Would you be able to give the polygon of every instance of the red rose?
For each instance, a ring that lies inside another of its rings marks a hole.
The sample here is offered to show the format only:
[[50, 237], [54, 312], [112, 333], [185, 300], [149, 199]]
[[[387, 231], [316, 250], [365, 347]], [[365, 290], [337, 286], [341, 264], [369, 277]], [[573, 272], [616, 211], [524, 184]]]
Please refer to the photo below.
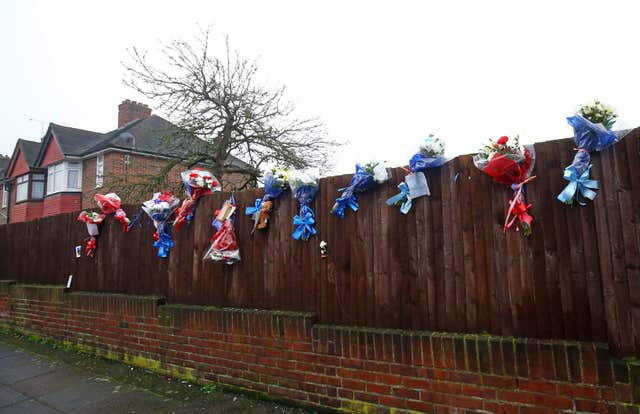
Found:
[[506, 136], [502, 136], [497, 142], [501, 145], [505, 145], [508, 141], [510, 139]]

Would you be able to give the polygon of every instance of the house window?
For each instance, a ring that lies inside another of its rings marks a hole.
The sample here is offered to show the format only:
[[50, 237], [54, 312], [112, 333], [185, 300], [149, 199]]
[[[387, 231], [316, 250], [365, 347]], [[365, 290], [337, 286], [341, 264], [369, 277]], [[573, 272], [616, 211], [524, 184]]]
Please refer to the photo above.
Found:
[[77, 192], [81, 190], [81, 170], [82, 170], [80, 162], [64, 162], [47, 167], [48, 168], [47, 194], [51, 194], [64, 191], [73, 192]]
[[16, 202], [20, 202], [26, 200], [28, 196], [28, 173], [17, 178], [16, 183]]
[[99, 188], [103, 186], [104, 161], [104, 156], [105, 155], [101, 154], [97, 156], [96, 163], [96, 188]]
[[8, 204], [9, 196], [9, 192], [8, 192], [6, 184], [3, 186], [2, 197], [2, 207], [0, 208], [7, 208]]
[[42, 199], [44, 196], [44, 186], [45, 174], [32, 174], [31, 195], [31, 199]]

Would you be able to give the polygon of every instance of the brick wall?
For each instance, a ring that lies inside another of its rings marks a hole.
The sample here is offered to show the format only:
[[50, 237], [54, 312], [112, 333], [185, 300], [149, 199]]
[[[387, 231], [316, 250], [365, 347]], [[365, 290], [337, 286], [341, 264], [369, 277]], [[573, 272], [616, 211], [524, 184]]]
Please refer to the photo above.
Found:
[[57, 214], [77, 211], [81, 210], [81, 193], [61, 193], [45, 197], [42, 207], [41, 214], [30, 219], [49, 216]]
[[[96, 188], [96, 156], [83, 161], [83, 177], [82, 186], [83, 190], [82, 209], [95, 208], [94, 194], [101, 193], [116, 192], [121, 196], [124, 204], [138, 204], [152, 197], [152, 192], [135, 193], [124, 196], [122, 190], [124, 184], [142, 182], [147, 176], [161, 174], [166, 163], [166, 159], [149, 156], [130, 154], [128, 164], [125, 160], [125, 153], [111, 151], [104, 154], [104, 185], [100, 188]], [[155, 192], [167, 189], [175, 191], [179, 189], [178, 196], [183, 199], [184, 193], [180, 187], [181, 183], [180, 173], [188, 168], [183, 165], [176, 165], [168, 173], [165, 188], [156, 188]], [[243, 175], [234, 173], [225, 175], [222, 179], [225, 184], [225, 190], [233, 190], [235, 185], [243, 181]]]
[[461, 335], [411, 331], [383, 330], [316, 325], [314, 314], [174, 305], [165, 305], [163, 298], [156, 296], [131, 296], [114, 294], [66, 293], [62, 287], [23, 285], [0, 282], [0, 324], [70, 342], [82, 350], [165, 374], [200, 382], [213, 382], [282, 398], [307, 406], [328, 408], [344, 412], [393, 413], [566, 413], [570, 412], [609, 413], [638, 413], [640, 406], [640, 369], [638, 365], [611, 357], [605, 344], [577, 342], [531, 340], [475, 335]]

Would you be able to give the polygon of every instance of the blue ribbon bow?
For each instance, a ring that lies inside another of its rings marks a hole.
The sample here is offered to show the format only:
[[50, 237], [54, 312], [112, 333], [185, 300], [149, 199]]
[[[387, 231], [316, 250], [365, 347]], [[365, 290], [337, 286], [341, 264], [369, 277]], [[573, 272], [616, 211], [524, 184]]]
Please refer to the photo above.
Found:
[[157, 247], [158, 249], [157, 255], [160, 257], [165, 258], [169, 255], [170, 249], [174, 246], [174, 242], [172, 241], [170, 233], [166, 229], [170, 229], [170, 226], [166, 226], [164, 222], [159, 224], [157, 228], [157, 232], [159, 240], [154, 242], [153, 247]]
[[410, 196], [410, 191], [408, 185], [404, 182], [402, 182], [397, 186], [400, 191], [398, 194], [390, 198], [385, 203], [390, 206], [395, 204], [404, 200], [400, 207], [400, 213], [407, 214], [410, 210], [412, 206], [412, 200]]
[[295, 215], [293, 219], [293, 224], [297, 226], [295, 230], [292, 235], [295, 240], [302, 240], [306, 241], [312, 236], [316, 234], [316, 230], [314, 227], [315, 221], [314, 214], [312, 209], [306, 205], [301, 206], [300, 215]]
[[[347, 207], [351, 208], [354, 211], [358, 211], [359, 207], [357, 200], [357, 196], [351, 191], [345, 191], [344, 195], [337, 199], [331, 211], [332, 214], [337, 216], [342, 219], [345, 217], [345, 211]], [[338, 189], [339, 192], [346, 190], [352, 190], [348, 187]]]
[[[557, 199], [564, 203], [570, 203], [576, 195], [578, 191], [584, 197], [592, 201], [598, 194], [594, 191], [600, 188], [598, 180], [590, 180], [590, 170], [592, 166], [591, 163], [586, 170], [579, 176], [576, 169], [572, 166], [565, 168], [563, 178], [570, 182], [557, 197]], [[585, 205], [585, 203], [580, 203], [581, 205]]]
[[255, 204], [255, 206], [250, 206], [245, 208], [245, 214], [248, 216], [254, 216], [255, 214], [260, 212], [262, 205], [262, 199], [256, 199]]

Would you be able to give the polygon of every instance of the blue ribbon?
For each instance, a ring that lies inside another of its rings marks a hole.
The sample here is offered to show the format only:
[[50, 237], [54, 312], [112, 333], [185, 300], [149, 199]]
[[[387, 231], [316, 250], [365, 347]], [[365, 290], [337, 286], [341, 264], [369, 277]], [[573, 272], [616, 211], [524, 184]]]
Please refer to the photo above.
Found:
[[[354, 211], [358, 211], [359, 207], [357, 200], [357, 196], [352, 193], [349, 196], [345, 197], [346, 194], [341, 197], [337, 199], [331, 211], [332, 214], [337, 216], [342, 219], [345, 217], [345, 211], [347, 207], [351, 208]], [[345, 190], [345, 188], [340, 188], [342, 189], [338, 189], [339, 192]]]
[[255, 204], [255, 206], [250, 206], [245, 208], [245, 214], [248, 216], [252, 216], [255, 214], [260, 212], [262, 205], [262, 199], [256, 199]]
[[295, 240], [302, 240], [306, 241], [312, 236], [316, 234], [316, 230], [314, 227], [315, 221], [314, 214], [312, 209], [306, 205], [301, 206], [300, 215], [295, 215], [293, 219], [293, 224], [297, 226], [295, 230], [292, 235]]
[[[584, 197], [592, 201], [597, 195], [595, 191], [600, 188], [598, 181], [589, 179], [592, 165], [590, 164], [586, 170], [578, 177], [576, 169], [572, 166], [565, 168], [563, 178], [570, 182], [557, 197], [557, 199], [564, 203], [570, 203], [576, 195], [578, 191]], [[584, 205], [584, 202], [579, 204]]]
[[400, 212], [404, 214], [408, 213], [412, 206], [412, 200], [410, 196], [410, 192], [408, 186], [404, 181], [397, 186], [400, 191], [398, 194], [390, 198], [385, 203], [390, 206], [404, 200], [404, 201], [400, 207]]
[[170, 249], [174, 246], [174, 242], [172, 241], [171, 236], [168, 230], [164, 230], [168, 227], [170, 230], [170, 226], [165, 226], [166, 223], [163, 222], [158, 224], [157, 230], [158, 238], [160, 239], [154, 242], [153, 247], [157, 247], [158, 249], [157, 255], [160, 257], [165, 258], [169, 255]]

